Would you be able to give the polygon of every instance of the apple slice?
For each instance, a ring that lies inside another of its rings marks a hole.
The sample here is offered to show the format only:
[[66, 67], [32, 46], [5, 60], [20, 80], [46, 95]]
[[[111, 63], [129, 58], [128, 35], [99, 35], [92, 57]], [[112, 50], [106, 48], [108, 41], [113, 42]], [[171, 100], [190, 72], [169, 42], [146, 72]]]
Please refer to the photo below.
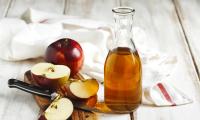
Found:
[[73, 105], [71, 101], [69, 99], [65, 98], [61, 98], [57, 100], [54, 100], [50, 105], [40, 117], [39, 120], [64, 120], [68, 119], [71, 115], [73, 111]]
[[83, 80], [70, 80], [70, 83], [65, 85], [61, 87], [62, 93], [63, 91], [65, 95], [73, 99], [86, 99], [91, 97], [92, 96], [96, 95], [98, 91], [99, 87], [99, 86], [98, 82], [94, 79], [87, 79]]
[[58, 87], [64, 85], [62, 84], [66, 84], [69, 78], [70, 74], [70, 70], [67, 66], [63, 65], [56, 65], [49, 63], [39, 63], [35, 65], [34, 65], [31, 70], [31, 73], [33, 78], [38, 84], [39, 85], [45, 88], [52, 89], [52, 90], [56, 90]]

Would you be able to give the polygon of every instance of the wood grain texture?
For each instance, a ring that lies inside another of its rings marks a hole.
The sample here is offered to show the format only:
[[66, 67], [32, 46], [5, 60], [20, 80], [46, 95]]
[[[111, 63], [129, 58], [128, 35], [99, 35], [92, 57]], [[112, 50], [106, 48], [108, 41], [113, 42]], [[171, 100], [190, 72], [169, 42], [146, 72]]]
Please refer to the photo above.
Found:
[[173, 0], [176, 8], [177, 8], [177, 12], [179, 16], [181, 25], [182, 25], [183, 30], [185, 35], [186, 41], [191, 51], [191, 55], [193, 58], [194, 64], [196, 68], [197, 74], [198, 72], [198, 76], [200, 79], [200, 49], [199, 44], [200, 46], [200, 39], [199, 41], [200, 35], [200, 12], [198, 12], [200, 9], [200, 1], [198, 0], [189, 0], [191, 1], [185, 0]]
[[84, 18], [88, 18], [96, 20], [99, 20], [107, 22], [112, 22], [113, 20], [112, 8], [119, 5], [120, 4], [118, 0], [67, 0], [66, 5], [65, 13], [66, 15], [79, 16]]
[[0, 18], [6, 17], [5, 16], [10, 5], [9, 2], [10, 4], [11, 0], [0, 0]]
[[63, 14], [64, 9], [65, 5], [64, 7], [65, 0], [12, 0], [12, 3], [7, 16], [10, 17], [16, 17], [20, 16], [23, 12], [29, 8], [33, 8], [37, 10], [48, 11], [46, 12], [51, 12], [59, 14]]
[[[159, 119], [166, 120], [177, 120], [181, 119], [186, 120], [192, 119], [197, 120], [199, 119], [200, 109], [200, 89], [197, 75], [195, 70], [193, 64], [187, 44], [184, 40], [185, 38], [180, 24], [178, 18], [173, 2], [169, 0], [154, 0], [150, 1], [144, 0], [136, 0], [132, 1], [126, 0], [122, 0], [122, 5], [130, 6], [136, 9], [135, 20], [135, 26], [139, 26], [139, 27], [144, 29], [148, 36], [147, 43], [148, 41], [150, 49], [156, 49], [164, 54], [169, 54], [173, 56], [177, 56], [178, 60], [177, 68], [171, 78], [172, 79], [166, 79], [178, 88], [191, 97], [195, 101], [191, 104], [175, 107], [159, 107], [141, 106], [138, 110], [136, 119], [139, 120], [161, 120]], [[183, 113], [184, 110], [184, 115]]]

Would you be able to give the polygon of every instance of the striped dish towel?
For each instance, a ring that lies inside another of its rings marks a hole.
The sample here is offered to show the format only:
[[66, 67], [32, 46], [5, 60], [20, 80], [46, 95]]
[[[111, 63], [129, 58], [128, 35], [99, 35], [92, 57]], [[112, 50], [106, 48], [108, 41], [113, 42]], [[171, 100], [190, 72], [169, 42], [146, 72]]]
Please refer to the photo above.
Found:
[[159, 82], [154, 85], [150, 87], [145, 88], [143, 91], [143, 104], [149, 105], [164, 106], [173, 106], [182, 105], [194, 102], [186, 95], [171, 84], [168, 82]]

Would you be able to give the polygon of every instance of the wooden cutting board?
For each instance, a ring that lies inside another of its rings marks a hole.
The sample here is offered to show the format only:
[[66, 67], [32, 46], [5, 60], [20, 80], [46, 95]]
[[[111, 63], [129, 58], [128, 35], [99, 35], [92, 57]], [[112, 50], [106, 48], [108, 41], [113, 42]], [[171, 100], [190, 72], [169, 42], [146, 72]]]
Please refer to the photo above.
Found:
[[[96, 114], [91, 112], [83, 111], [84, 110], [75, 109], [70, 119], [73, 120], [96, 120], [97, 118]], [[40, 114], [48, 107], [51, 102], [50, 99], [45, 98], [35, 95], [33, 95], [36, 102], [40, 108], [40, 113], [38, 114]], [[27, 71], [24, 76], [24, 81], [30, 84], [32, 84], [37, 85], [33, 80], [31, 76], [31, 75], [30, 71]], [[78, 75], [74, 76], [74, 78], [79, 79], [83, 79], [83, 75], [82, 77], [80, 74], [76, 74]]]

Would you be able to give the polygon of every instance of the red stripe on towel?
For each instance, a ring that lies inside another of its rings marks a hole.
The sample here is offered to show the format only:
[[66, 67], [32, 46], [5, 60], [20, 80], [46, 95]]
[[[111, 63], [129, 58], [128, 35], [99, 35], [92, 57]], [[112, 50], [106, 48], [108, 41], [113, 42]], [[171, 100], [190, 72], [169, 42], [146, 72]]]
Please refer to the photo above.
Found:
[[47, 19], [42, 19], [44, 20], [40, 20], [39, 23], [45, 23], [49, 20]]
[[172, 106], [175, 106], [176, 105], [172, 99], [171, 98], [164, 86], [160, 83], [157, 84], [157, 85], [161, 91], [164, 96], [166, 100], [172, 104]]

